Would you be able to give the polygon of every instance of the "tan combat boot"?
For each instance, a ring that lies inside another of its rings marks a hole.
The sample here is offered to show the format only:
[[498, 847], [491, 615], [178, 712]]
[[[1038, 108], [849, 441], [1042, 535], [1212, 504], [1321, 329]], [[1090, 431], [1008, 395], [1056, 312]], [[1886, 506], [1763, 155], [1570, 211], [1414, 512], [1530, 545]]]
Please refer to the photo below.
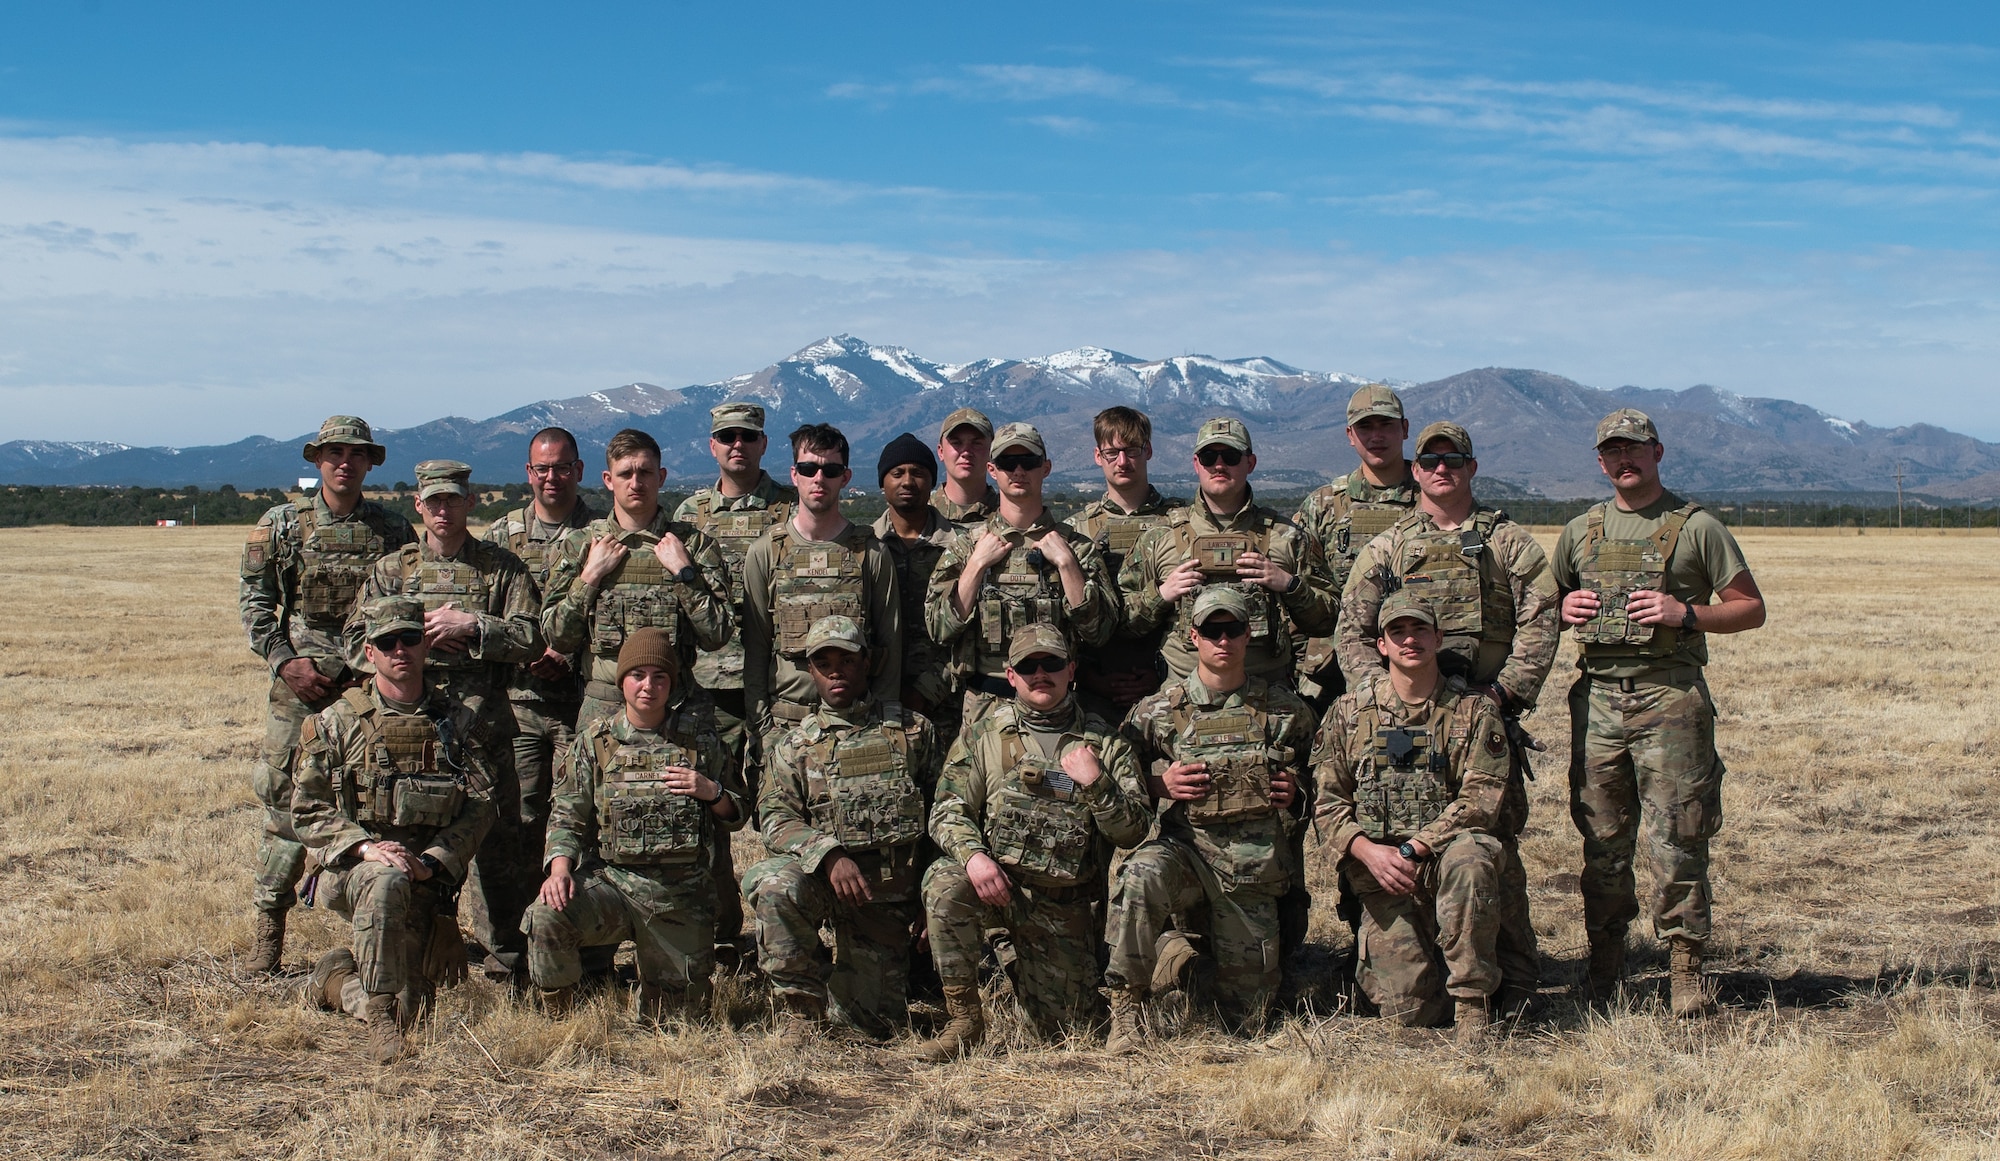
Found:
[[1456, 1042], [1461, 1049], [1476, 1049], [1485, 1043], [1490, 1023], [1490, 1013], [1486, 999], [1455, 998], [1454, 1034]]
[[1706, 1015], [1714, 1009], [1714, 1002], [1704, 985], [1702, 970], [1703, 942], [1676, 936], [1670, 942], [1670, 985], [1671, 1011], [1675, 1017], [1690, 1018]]
[[947, 985], [943, 988], [946, 1010], [951, 1019], [934, 1039], [920, 1046], [918, 1052], [919, 1057], [936, 1064], [960, 1058], [983, 1041], [985, 1033], [982, 999], [977, 985]]
[[323, 955], [317, 962], [308, 979], [305, 996], [308, 1003], [325, 1011], [340, 1011], [342, 1007], [342, 990], [346, 982], [359, 974], [356, 962], [349, 948], [338, 948]]
[[1151, 993], [1155, 995], [1178, 989], [1187, 989], [1192, 968], [1199, 954], [1185, 933], [1169, 928], [1156, 941], [1156, 963], [1151, 982]]
[[385, 1065], [395, 1062], [405, 1054], [407, 1047], [398, 1013], [397, 995], [393, 993], [369, 993], [365, 1006], [365, 1017], [369, 1043], [369, 1055], [378, 1064]]
[[566, 1019], [572, 1012], [574, 1007], [575, 987], [539, 988], [539, 1000], [542, 1008], [547, 1017], [553, 1020]]
[[1626, 945], [1624, 929], [1606, 933], [1591, 937], [1586, 984], [1588, 998], [1595, 1003], [1608, 1004], [1614, 1000], [1624, 974]]
[[286, 928], [287, 911], [257, 910], [253, 943], [247, 965], [252, 972], [270, 974], [277, 972], [281, 966]]
[[1143, 1005], [1147, 995], [1143, 989], [1132, 987], [1115, 987], [1110, 989], [1111, 1018], [1104, 1051], [1112, 1055], [1132, 1055], [1142, 1050], [1145, 1038]]
[[788, 1050], [802, 1050], [819, 1038], [826, 1026], [825, 1002], [821, 997], [795, 992], [775, 994], [776, 1024], [775, 1029], [780, 1046]]

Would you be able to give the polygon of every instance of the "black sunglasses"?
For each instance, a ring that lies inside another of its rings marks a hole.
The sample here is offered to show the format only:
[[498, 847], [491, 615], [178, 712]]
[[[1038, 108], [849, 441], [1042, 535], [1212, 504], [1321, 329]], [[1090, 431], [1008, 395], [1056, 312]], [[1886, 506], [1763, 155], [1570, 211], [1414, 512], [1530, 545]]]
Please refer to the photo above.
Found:
[[1043, 456], [1031, 453], [997, 455], [991, 461], [994, 467], [1001, 472], [1030, 471], [1040, 467], [1045, 461]]
[[386, 634], [372, 639], [371, 642], [377, 650], [385, 653], [393, 651], [399, 645], [406, 648], [413, 648], [423, 641], [424, 633], [419, 629], [405, 629], [394, 633]]
[[1435, 470], [1440, 464], [1452, 470], [1461, 470], [1474, 458], [1461, 453], [1432, 453], [1426, 452], [1414, 457], [1417, 465], [1426, 470]]
[[1194, 631], [1207, 640], [1214, 641], [1237, 638], [1248, 632], [1249, 626], [1245, 622], [1237, 620], [1213, 620], [1196, 626]]
[[1039, 673], [1058, 674], [1070, 664], [1069, 660], [1044, 654], [1029, 657], [1014, 663], [1010, 666], [1016, 673], [1025, 677]]
[[727, 445], [755, 442], [763, 437], [763, 433], [747, 429], [733, 428], [713, 433], [711, 438], [717, 442]]
[[1195, 457], [1203, 467], [1214, 467], [1219, 462], [1231, 467], [1239, 465], [1242, 461], [1244, 453], [1236, 448], [1224, 446], [1212, 446], [1198, 450]]
[[830, 476], [844, 475], [849, 469], [846, 464], [809, 461], [801, 461], [794, 464], [793, 469], [799, 476], [807, 478], [817, 477], [823, 472]]

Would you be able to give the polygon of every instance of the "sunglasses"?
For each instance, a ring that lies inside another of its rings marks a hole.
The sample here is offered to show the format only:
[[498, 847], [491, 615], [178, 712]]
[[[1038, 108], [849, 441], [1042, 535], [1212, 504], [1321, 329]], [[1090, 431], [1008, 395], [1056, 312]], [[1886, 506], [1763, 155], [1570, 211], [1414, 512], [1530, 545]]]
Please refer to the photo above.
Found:
[[726, 429], [712, 434], [711, 438], [716, 442], [727, 445], [732, 445], [755, 442], [763, 437], [763, 433], [745, 429]]
[[371, 642], [377, 650], [385, 653], [394, 651], [398, 647], [413, 648], [422, 642], [424, 635], [421, 630], [405, 629], [397, 632], [383, 635], [372, 639]]
[[1426, 452], [1415, 457], [1416, 465], [1428, 471], [1434, 471], [1441, 465], [1452, 470], [1462, 470], [1474, 457], [1459, 453], [1430, 453]]
[[991, 463], [998, 470], [1002, 472], [1031, 471], [1039, 467], [1045, 462], [1043, 456], [1031, 453], [1001, 455], [992, 458]]
[[1212, 446], [1198, 450], [1195, 457], [1203, 467], [1213, 467], [1220, 463], [1230, 467], [1238, 466], [1242, 462], [1244, 454], [1241, 450], [1232, 447], [1220, 446]]
[[1242, 636], [1248, 632], [1249, 626], [1244, 622], [1237, 620], [1212, 620], [1195, 627], [1195, 633], [1210, 641], [1232, 640]]
[[846, 464], [809, 461], [800, 461], [793, 464], [793, 471], [800, 476], [806, 478], [814, 478], [824, 473], [830, 477], [836, 477], [847, 473], [848, 469]]
[[1068, 660], [1049, 655], [1035, 655], [1014, 663], [1010, 667], [1018, 674], [1025, 677], [1041, 673], [1058, 674], [1070, 664]]

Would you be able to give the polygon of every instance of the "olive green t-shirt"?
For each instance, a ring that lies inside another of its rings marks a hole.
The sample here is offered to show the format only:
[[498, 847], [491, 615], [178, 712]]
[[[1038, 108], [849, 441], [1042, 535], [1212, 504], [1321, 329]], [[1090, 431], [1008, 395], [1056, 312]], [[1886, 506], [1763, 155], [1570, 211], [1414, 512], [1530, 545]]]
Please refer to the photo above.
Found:
[[[1705, 510], [1695, 512], [1686, 523], [1667, 562], [1665, 588], [1669, 595], [1686, 603], [1710, 604], [1714, 594], [1749, 569], [1738, 543], [1724, 524]], [[1644, 658], [1604, 653], [1587, 646], [1578, 664], [1597, 677], [1635, 677], [1663, 669], [1707, 665], [1706, 633], [1683, 634], [1673, 652], [1660, 658]], [[1634, 512], [1621, 509], [1615, 501], [1605, 505], [1604, 533], [1606, 540], [1643, 540], [1653, 535], [1667, 516], [1687, 502], [1668, 490], [1654, 503]], [[1588, 513], [1575, 518], [1564, 527], [1551, 560], [1555, 576], [1564, 593], [1580, 588], [1581, 552], [1587, 529]]]

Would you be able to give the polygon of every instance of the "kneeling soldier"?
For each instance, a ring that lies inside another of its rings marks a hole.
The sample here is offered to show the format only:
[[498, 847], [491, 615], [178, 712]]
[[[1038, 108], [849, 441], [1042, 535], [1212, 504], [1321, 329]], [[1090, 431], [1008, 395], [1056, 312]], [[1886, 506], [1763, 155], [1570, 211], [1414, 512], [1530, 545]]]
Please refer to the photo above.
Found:
[[327, 1010], [343, 1010], [368, 1022], [369, 1052], [378, 1063], [390, 1063], [405, 1052], [403, 1031], [427, 1009], [435, 984], [464, 978], [464, 947], [456, 921], [455, 899], [470, 859], [493, 822], [490, 762], [472, 711], [425, 689], [425, 609], [412, 597], [385, 597], [364, 606], [364, 657], [376, 675], [368, 686], [351, 689], [301, 727], [301, 761], [292, 796], [292, 825], [317, 867], [304, 895], [353, 923], [353, 945], [324, 955], [311, 975], [308, 998]]
[[[816, 620], [803, 643], [819, 702], [803, 721], [777, 737], [768, 754], [759, 808], [766, 846], [777, 854], [747, 870], [742, 893], [754, 912], [761, 967], [771, 981], [784, 1043], [799, 1047], [827, 1016], [830, 998], [834, 1018], [877, 1039], [887, 1039], [904, 1023], [911, 928], [923, 918], [917, 887], [929, 803], [939, 756], [930, 722], [868, 697], [870, 658], [860, 625], [844, 615]], [[830, 974], [819, 935], [824, 924], [835, 931]]]
[[1461, 678], [1445, 678], [1437, 662], [1442, 640], [1436, 613], [1420, 599], [1400, 590], [1381, 602], [1377, 648], [1389, 663], [1387, 674], [1366, 680], [1338, 700], [1322, 726], [1314, 759], [1320, 792], [1315, 815], [1330, 824], [1332, 849], [1341, 857], [1340, 870], [1363, 905], [1363, 921], [1358, 936], [1357, 983], [1383, 1014], [1412, 1026], [1436, 1025], [1455, 1002], [1455, 1024], [1462, 1044], [1479, 1041], [1489, 1023], [1489, 1002], [1502, 984], [1497, 945], [1507, 902], [1503, 888], [1504, 846], [1494, 834], [1508, 780], [1510, 757], [1504, 721], [1489, 698], [1468, 692]]
[[1140, 1047], [1142, 1005], [1154, 975], [1157, 941], [1175, 915], [1206, 932], [1221, 1009], [1232, 1023], [1260, 1022], [1280, 983], [1279, 901], [1303, 869], [1295, 863], [1293, 835], [1302, 825], [1298, 791], [1312, 742], [1312, 712], [1294, 693], [1244, 672], [1252, 605], [1237, 588], [1206, 587], [1192, 602], [1190, 642], [1196, 653], [1195, 670], [1134, 705], [1122, 732], [1147, 770], [1152, 797], [1169, 801], [1158, 838], [1140, 847], [1120, 866], [1106, 928], [1112, 949], [1107, 974], [1114, 1006], [1109, 1050], [1126, 1053]]
[[582, 969], [580, 949], [635, 941], [639, 984], [639, 1016], [650, 1023], [677, 1012], [699, 1020], [709, 1009], [716, 886], [711, 866], [717, 828], [739, 829], [749, 814], [734, 774], [728, 771], [708, 700], [690, 697], [673, 638], [661, 629], [644, 627], [627, 637], [618, 655], [616, 677], [624, 708], [581, 729], [565, 757], [554, 789], [545, 849], [546, 880], [521, 925], [529, 940], [529, 969], [551, 1016], [568, 1013]]
[[954, 1058], [982, 1041], [985, 1027], [977, 973], [985, 929], [1006, 928], [1017, 953], [1012, 967], [1014, 993], [1039, 1034], [1054, 1037], [1068, 1022], [1093, 1020], [1101, 1009], [1096, 954], [1099, 934], [1092, 907], [1113, 847], [1132, 847], [1145, 837], [1152, 818], [1132, 749], [1103, 720], [1086, 714], [1071, 691], [1075, 667], [1065, 635], [1054, 626], [1038, 624], [1018, 628], [1011, 640], [1005, 676], [1017, 695], [969, 722], [951, 748], [940, 776], [929, 831], [944, 855], [923, 876], [923, 894], [934, 963], [941, 979], [950, 1021], [922, 1053], [934, 1061]]

